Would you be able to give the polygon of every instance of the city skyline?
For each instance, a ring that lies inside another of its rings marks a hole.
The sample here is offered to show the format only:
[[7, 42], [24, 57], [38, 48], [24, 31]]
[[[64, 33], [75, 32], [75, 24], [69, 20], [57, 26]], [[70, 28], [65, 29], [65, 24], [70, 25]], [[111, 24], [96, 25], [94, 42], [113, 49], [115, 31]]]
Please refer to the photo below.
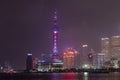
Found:
[[72, 0], [66, 1], [62, 0], [58, 1], [59, 0], [54, 0], [48, 1], [50, 0], [43, 1], [45, 0], [35, 1], [23, 1], [25, 0], [17, 1], [15, 0], [10, 2], [9, 0], [5, 1], [1, 1], [1, 8], [0, 6], [1, 11], [0, 26], [1, 26], [0, 33], [1, 38], [0, 41], [0, 61], [1, 65], [2, 63], [7, 61], [19, 68], [25, 68], [25, 63], [26, 55], [28, 51], [32, 51], [33, 57], [38, 56], [43, 53], [47, 54], [52, 53], [53, 45], [52, 33], [53, 21], [53, 13], [56, 8], [58, 12], [58, 23], [60, 28], [59, 35], [59, 41], [58, 45], [59, 47], [58, 51], [63, 52], [66, 48], [71, 47], [72, 47], [78, 50], [81, 50], [81, 45], [84, 44], [88, 44], [89, 48], [93, 48], [96, 52], [100, 52], [101, 42], [101, 38], [104, 37], [108, 37], [116, 35], [119, 35], [120, 31], [120, 23], [119, 25], [120, 19], [120, 9], [119, 11], [120, 4], [119, 6], [120, 1], [106, 0], [105, 2], [104, 0], [100, 1], [94, 1], [96, 0], [90, 1], [78, 0], [74, 1]]

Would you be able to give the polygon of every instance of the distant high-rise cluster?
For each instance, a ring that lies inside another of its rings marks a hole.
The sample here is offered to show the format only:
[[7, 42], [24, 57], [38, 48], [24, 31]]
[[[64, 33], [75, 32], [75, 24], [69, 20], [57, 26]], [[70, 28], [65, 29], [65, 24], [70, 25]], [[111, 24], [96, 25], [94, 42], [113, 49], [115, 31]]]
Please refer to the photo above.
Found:
[[[117, 65], [119, 64], [115, 64], [118, 63], [120, 60], [120, 36], [113, 36], [110, 38], [102, 38], [101, 41], [101, 47], [102, 51], [101, 49], [102, 53], [106, 54], [105, 55], [105, 62], [109, 62], [113, 64], [113, 66]], [[118, 62], [116, 62], [116, 61], [117, 61]], [[114, 62], [115, 62], [116, 63], [114, 63]]]

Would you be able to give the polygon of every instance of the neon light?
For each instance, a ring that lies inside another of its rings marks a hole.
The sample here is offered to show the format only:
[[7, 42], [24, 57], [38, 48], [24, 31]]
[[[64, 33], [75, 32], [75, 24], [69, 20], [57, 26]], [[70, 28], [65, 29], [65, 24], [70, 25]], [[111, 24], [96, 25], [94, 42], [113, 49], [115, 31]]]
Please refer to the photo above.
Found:
[[88, 47], [88, 45], [84, 45], [81, 47]]
[[56, 35], [58, 31], [56, 30], [54, 30], [54, 35]]
[[29, 53], [27, 55], [29, 56], [33, 54]]

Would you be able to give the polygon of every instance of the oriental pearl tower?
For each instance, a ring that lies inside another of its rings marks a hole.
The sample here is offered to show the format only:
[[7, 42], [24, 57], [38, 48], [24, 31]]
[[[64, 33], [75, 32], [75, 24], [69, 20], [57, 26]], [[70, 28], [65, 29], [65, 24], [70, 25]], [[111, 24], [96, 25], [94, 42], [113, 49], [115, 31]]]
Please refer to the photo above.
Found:
[[52, 60], [55, 62], [59, 60], [58, 49], [58, 43], [57, 45], [58, 39], [57, 41], [58, 35], [58, 29], [57, 16], [57, 12], [55, 10], [53, 20], [53, 49]]

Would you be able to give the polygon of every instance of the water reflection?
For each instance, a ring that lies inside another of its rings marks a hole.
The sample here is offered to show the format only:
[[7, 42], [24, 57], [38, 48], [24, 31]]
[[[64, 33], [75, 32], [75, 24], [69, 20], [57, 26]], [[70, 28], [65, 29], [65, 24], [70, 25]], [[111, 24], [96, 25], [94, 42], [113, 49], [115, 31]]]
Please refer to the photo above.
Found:
[[88, 75], [89, 73], [88, 72], [84, 72], [84, 80], [88, 80]]
[[77, 80], [77, 76], [76, 78], [77, 75], [76, 74], [71, 72], [72, 73], [67, 73], [63, 74], [62, 79], [69, 80]]
[[61, 80], [61, 74], [56, 73], [52, 73], [51, 80]]
[[[34, 79], [36, 78], [33, 79], [29, 79], [31, 78], [27, 79], [23, 79], [25, 78], [19, 79], [8, 79], [7, 80], [120, 80], [120, 73], [89, 73], [85, 72], [83, 73], [41, 73], [37, 74], [41, 76], [40, 77], [39, 79], [38, 78]], [[6, 79], [0, 79], [1, 80], [6, 80]]]

